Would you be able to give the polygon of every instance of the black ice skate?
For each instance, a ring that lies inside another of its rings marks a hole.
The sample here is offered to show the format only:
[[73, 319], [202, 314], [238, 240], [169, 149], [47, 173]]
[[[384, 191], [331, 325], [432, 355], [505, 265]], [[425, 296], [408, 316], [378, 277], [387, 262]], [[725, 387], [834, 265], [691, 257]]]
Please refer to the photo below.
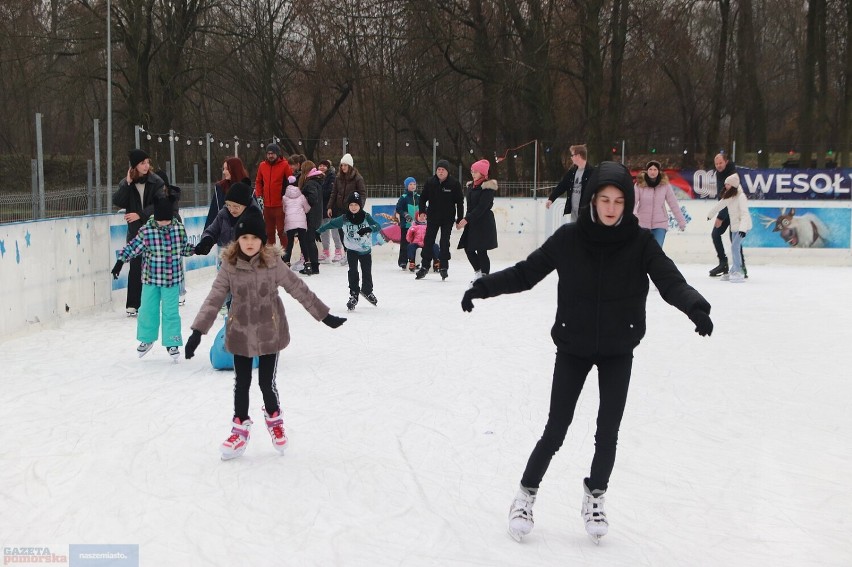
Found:
[[354, 309], [358, 302], [358, 293], [356, 292], [351, 292], [350, 295], [349, 299], [347, 302], [347, 309], [350, 311], [354, 310]]
[[709, 277], [717, 277], [728, 273], [729, 267], [727, 261], [723, 260], [715, 267], [709, 271]]
[[376, 306], [378, 301], [374, 293], [365, 294], [362, 290], [361, 292], [361, 296], [362, 296], [370, 303], [374, 306]]

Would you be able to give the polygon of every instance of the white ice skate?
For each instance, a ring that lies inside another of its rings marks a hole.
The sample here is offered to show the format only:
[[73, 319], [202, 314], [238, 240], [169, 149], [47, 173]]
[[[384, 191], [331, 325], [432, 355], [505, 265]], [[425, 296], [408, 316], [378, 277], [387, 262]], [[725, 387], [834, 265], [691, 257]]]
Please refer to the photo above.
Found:
[[591, 491], [583, 480], [584, 496], [581, 513], [584, 519], [586, 532], [591, 537], [595, 544], [599, 544], [602, 537], [608, 533], [608, 523], [604, 507], [604, 497], [605, 491], [596, 489]]
[[236, 458], [240, 456], [244, 453], [250, 437], [250, 429], [253, 422], [248, 418], [241, 422], [239, 418], [233, 417], [231, 435], [224, 441], [220, 447], [221, 456], [222, 460], [228, 460]]
[[180, 352], [178, 347], [176, 346], [169, 346], [171, 347], [167, 347], [168, 354], [170, 355], [176, 365], [178, 363], [180, 356]]
[[285, 452], [289, 445], [285, 430], [283, 426], [283, 420], [280, 414], [280, 410], [276, 411], [271, 417], [266, 411], [264, 407], [263, 409], [266, 425], [272, 440], [273, 446], [281, 455]]
[[140, 358], [144, 356], [152, 349], [153, 343], [140, 342], [140, 343], [136, 349], [139, 357]]
[[525, 488], [521, 487], [518, 491], [510, 507], [508, 519], [508, 532], [512, 538], [519, 542], [530, 533], [534, 526], [533, 513], [532, 509], [536, 498], [536, 494], [530, 494]]

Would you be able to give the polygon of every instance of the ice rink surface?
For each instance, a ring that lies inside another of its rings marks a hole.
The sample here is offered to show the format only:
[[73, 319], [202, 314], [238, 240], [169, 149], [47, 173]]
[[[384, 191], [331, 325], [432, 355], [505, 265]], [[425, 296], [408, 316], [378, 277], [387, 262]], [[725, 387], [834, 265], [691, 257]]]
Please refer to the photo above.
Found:
[[[277, 382], [291, 447], [284, 456], [276, 455], [263, 425], [260, 390], [253, 384], [251, 394], [252, 437], [244, 457], [223, 463], [217, 448], [230, 432], [233, 372], [212, 370], [207, 355], [217, 323], [193, 359], [173, 363], [160, 343], [143, 359], [136, 358], [135, 320], [124, 317], [124, 308], [68, 319], [58, 328], [0, 341], [4, 438], [0, 451], [0, 545], [91, 543], [138, 544], [143, 567], [302, 565], [384, 566], [852, 566], [852, 268], [750, 265], [750, 280], [741, 286], [708, 278], [707, 266], [681, 265], [686, 278], [712, 303], [713, 337], [699, 338], [687, 317], [649, 292], [648, 333], [636, 351], [632, 383], [607, 500], [610, 532], [597, 547], [585, 534], [579, 510], [593, 449], [598, 386], [594, 369], [587, 382], [573, 424], [540, 489], [533, 532], [519, 545], [506, 534], [507, 512], [529, 454], [546, 421], [555, 348], [548, 334], [555, 314], [556, 276], [551, 275], [530, 292], [479, 301], [470, 315], [458, 306], [472, 272], [464, 259], [454, 260], [446, 283], [433, 273], [422, 281], [378, 258], [373, 269], [378, 308], [363, 301], [347, 316], [346, 269], [330, 265], [306, 282], [347, 323], [336, 331], [316, 322], [281, 289], [294, 340], [280, 357]], [[181, 309], [185, 339], [213, 275], [191, 283], [186, 306]]]

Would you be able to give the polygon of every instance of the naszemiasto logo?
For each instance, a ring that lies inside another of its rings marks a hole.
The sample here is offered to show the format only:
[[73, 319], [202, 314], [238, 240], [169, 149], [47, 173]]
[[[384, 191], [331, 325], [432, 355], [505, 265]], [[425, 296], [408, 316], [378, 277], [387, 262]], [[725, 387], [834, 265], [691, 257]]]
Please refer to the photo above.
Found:
[[32, 564], [68, 564], [68, 559], [67, 555], [52, 553], [49, 547], [3, 547], [3, 565]]

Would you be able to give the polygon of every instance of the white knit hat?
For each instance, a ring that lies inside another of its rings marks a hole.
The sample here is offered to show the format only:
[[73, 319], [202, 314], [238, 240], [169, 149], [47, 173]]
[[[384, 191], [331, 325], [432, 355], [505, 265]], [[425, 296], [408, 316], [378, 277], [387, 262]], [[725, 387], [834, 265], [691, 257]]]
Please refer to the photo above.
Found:
[[730, 186], [739, 188], [740, 184], [740, 179], [738, 174], [734, 173], [729, 176], [725, 179], [725, 184]]
[[354, 161], [352, 156], [348, 152], [341, 157], [340, 164], [345, 164], [349, 166], [350, 167], [354, 167]]

